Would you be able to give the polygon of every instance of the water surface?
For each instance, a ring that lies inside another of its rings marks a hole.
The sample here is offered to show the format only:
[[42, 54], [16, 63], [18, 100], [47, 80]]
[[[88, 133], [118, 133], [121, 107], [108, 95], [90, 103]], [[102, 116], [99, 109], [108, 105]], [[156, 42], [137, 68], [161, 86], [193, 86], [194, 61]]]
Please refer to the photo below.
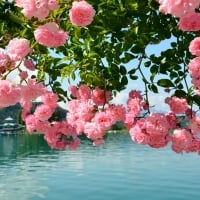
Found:
[[129, 135], [117, 133], [119, 134], [111, 134], [107, 137], [105, 145], [98, 147], [93, 147], [89, 141], [83, 141], [79, 149], [75, 151], [58, 151], [50, 149], [47, 145], [42, 136], [38, 135], [0, 136], [0, 199], [5, 200], [38, 200], [42, 199], [55, 200], [74, 200], [78, 199], [89, 200], [120, 200], [124, 199], [129, 200], [135, 199], [164, 200], [177, 200], [200, 199], [200, 157], [195, 154], [185, 154], [181, 155], [173, 153], [168, 147], [164, 149], [157, 150], [144, 146], [137, 145], [131, 142]]

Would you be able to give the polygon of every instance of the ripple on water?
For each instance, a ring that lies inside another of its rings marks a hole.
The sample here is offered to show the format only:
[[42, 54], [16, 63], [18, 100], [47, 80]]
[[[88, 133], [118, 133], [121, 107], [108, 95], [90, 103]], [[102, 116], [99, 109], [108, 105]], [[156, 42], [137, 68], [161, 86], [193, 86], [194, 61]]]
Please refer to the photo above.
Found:
[[190, 154], [179, 155], [172, 153], [169, 147], [164, 149], [156, 150], [151, 149], [145, 146], [140, 146], [131, 142], [129, 135], [121, 134], [115, 134], [107, 137], [105, 145], [100, 147], [93, 147], [89, 141], [84, 141], [81, 146], [77, 151], [59, 151], [51, 150], [43, 141], [43, 137], [33, 138], [12, 138], [9, 147], [5, 145], [9, 138], [1, 138], [0, 143], [0, 199], [7, 200], [19, 199], [22, 200], [31, 200], [46, 199], [50, 200], [61, 199], [72, 200], [80, 198], [90, 200], [116, 200], [127, 199], [178, 200], [198, 199], [200, 195], [200, 188], [199, 183], [200, 177], [199, 172], [200, 160], [199, 156]]

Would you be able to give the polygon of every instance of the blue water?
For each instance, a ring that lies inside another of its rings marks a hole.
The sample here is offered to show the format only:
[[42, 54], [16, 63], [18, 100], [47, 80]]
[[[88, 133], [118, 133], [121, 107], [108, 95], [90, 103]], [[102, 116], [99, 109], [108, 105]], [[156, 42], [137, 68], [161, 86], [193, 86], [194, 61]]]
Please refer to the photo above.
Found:
[[0, 136], [0, 200], [38, 200], [42, 199], [55, 200], [75, 200], [79, 199], [86, 200], [147, 200], [193, 200], [200, 199], [200, 156], [193, 154], [185, 154], [181, 155], [173, 153], [169, 147], [163, 149], [157, 150], [144, 146], [137, 145], [131, 142], [129, 136], [125, 134], [111, 134], [107, 137], [105, 146], [97, 147], [93, 147], [89, 141], [83, 141], [80, 148], [75, 151], [59, 151], [51, 150], [46, 144], [42, 136], [35, 135], [29, 136], [25, 135], [17, 136]]

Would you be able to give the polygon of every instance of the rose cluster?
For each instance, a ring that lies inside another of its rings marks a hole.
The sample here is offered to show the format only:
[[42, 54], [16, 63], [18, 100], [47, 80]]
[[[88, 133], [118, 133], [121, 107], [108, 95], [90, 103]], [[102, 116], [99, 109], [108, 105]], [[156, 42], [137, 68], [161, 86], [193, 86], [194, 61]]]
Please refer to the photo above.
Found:
[[58, 4], [57, 4], [56, 0], [28, 0], [30, 1], [24, 0], [16, 0], [16, 6], [22, 8], [22, 12], [26, 18], [27, 17], [28, 19], [32, 19], [30, 18], [35, 17], [39, 19], [39, 20], [43, 20], [48, 16], [50, 11], [58, 8]]
[[[179, 18], [179, 22], [178, 24], [179, 28], [183, 31], [199, 31], [200, 29], [200, 13], [198, 12], [197, 11], [200, 5], [200, 0], [181, 0], [177, 1], [169, 0], [157, 0], [160, 4], [159, 10], [164, 13], [166, 14], [170, 14], [174, 16]], [[192, 83], [194, 86], [197, 94], [199, 95], [200, 93], [200, 41], [200, 37], [195, 37], [191, 42], [189, 46], [189, 50], [192, 55], [197, 56], [193, 59], [192, 59], [188, 65], [188, 69], [190, 74], [192, 78]]]
[[[68, 39], [68, 33], [63, 30], [60, 29], [58, 24], [55, 22], [49, 22], [45, 24], [40, 26], [34, 31], [34, 35], [35, 39], [39, 44], [52, 48], [61, 46], [65, 44], [65, 43]], [[22, 14], [29, 19], [34, 18], [38, 18], [38, 20], [43, 21], [47, 18], [51, 11], [58, 9], [58, 4], [56, 0], [32, 0], [30, 1], [16, 0], [16, 6], [22, 8]], [[95, 11], [92, 6], [88, 3], [86, 1], [82, 0], [83, 1], [75, 1], [72, 3], [72, 7], [69, 11], [69, 15], [70, 21], [72, 24], [76, 26], [80, 26], [84, 27], [92, 23], [93, 19], [95, 15]]]
[[[30, 43], [27, 39], [21, 38], [15, 38], [11, 40], [5, 49], [1, 48], [0, 49], [0, 76], [3, 76], [3, 74], [12, 70], [16, 67], [18, 61], [24, 61], [24, 66], [30, 66], [31, 60], [29, 60], [25, 59], [27, 55], [31, 53], [32, 51], [32, 49], [30, 47]], [[33, 63], [31, 69], [34, 70], [34, 66]], [[27, 67], [27, 69], [30, 69], [30, 67]]]
[[81, 134], [84, 133], [88, 138], [92, 140], [94, 145], [98, 146], [104, 142], [103, 138], [106, 132], [111, 129], [112, 125], [119, 121], [124, 121], [125, 117], [125, 108], [121, 105], [113, 105], [108, 103], [111, 98], [111, 94], [109, 91], [105, 91], [99, 88], [96, 88], [92, 90], [86, 85], [80, 85], [79, 87], [71, 86], [69, 89], [74, 99], [68, 102], [68, 108], [67, 119], [68, 123], [72, 125], [76, 130], [77, 134]]
[[200, 29], [200, 13], [196, 12], [196, 9], [198, 9], [200, 4], [200, 1], [198, 0], [180, 0], [176, 1], [172, 0], [157, 0], [160, 5], [159, 7], [159, 11], [165, 14], [170, 14], [174, 16], [175, 17], [179, 18], [179, 22], [178, 25], [181, 30], [186, 31], [199, 31]]
[[[184, 151], [187, 152], [196, 152], [200, 153], [200, 142], [199, 135], [200, 131], [199, 127], [200, 123], [199, 116], [196, 116], [195, 112], [191, 110], [187, 104], [186, 99], [182, 99], [175, 97], [165, 99], [167, 104], [170, 106], [171, 111], [175, 114], [183, 114], [188, 122], [185, 128], [175, 128], [171, 137], [172, 144], [172, 148], [175, 152], [180, 153]], [[178, 24], [179, 28], [183, 31], [200, 31], [200, 15], [198, 11], [200, 4], [200, 0], [181, 0], [177, 1], [169, 0], [158, 0], [160, 5], [159, 10], [165, 14], [170, 14], [180, 19]], [[192, 83], [194, 86], [196, 94], [200, 96], [200, 47], [200, 38], [196, 36], [191, 42], [189, 46], [189, 50], [192, 55], [197, 56], [191, 60], [188, 65], [188, 70], [190, 74], [192, 79]]]
[[[29, 40], [22, 38], [12, 38], [5, 49], [0, 48], [0, 74], [3, 79], [7, 78], [8, 74], [16, 69], [19, 71], [19, 76], [21, 77], [20, 85], [10, 80], [0, 80], [0, 107], [5, 107], [19, 103], [22, 105], [22, 112], [21, 117], [25, 122], [26, 128], [29, 133], [37, 132], [41, 133], [45, 133], [45, 138], [50, 146], [53, 148], [62, 149], [66, 148], [67, 146], [71, 149], [75, 149], [79, 144], [78, 134], [77, 130], [66, 121], [58, 122], [51, 119], [52, 116], [57, 107], [58, 95], [49, 91], [42, 83], [38, 83], [35, 79], [28, 78], [28, 72], [21, 69], [21, 64], [26, 67], [27, 70], [35, 70], [35, 65], [33, 61], [27, 58], [32, 52]], [[67, 32], [59, 28], [59, 25], [54, 21], [46, 23], [47, 17], [55, 10], [59, 8], [59, 6], [56, 0], [34, 0], [28, 1], [16, 0], [15, 5], [20, 8], [25, 17], [29, 19], [35, 18], [39, 20], [41, 25], [34, 31], [34, 36], [37, 43], [46, 47], [55, 48], [64, 45], [66, 41], [69, 37]], [[76, 26], [81, 26], [83, 27], [88, 25], [92, 22], [95, 15], [95, 11], [91, 5], [85, 1], [74, 1], [72, 7], [69, 11], [69, 18], [71, 23]], [[94, 91], [93, 98], [97, 105], [103, 105], [101, 94], [98, 89]], [[39, 97], [42, 101], [40, 105], [37, 106], [33, 112], [32, 105]], [[21, 84], [25, 80], [25, 84]]]

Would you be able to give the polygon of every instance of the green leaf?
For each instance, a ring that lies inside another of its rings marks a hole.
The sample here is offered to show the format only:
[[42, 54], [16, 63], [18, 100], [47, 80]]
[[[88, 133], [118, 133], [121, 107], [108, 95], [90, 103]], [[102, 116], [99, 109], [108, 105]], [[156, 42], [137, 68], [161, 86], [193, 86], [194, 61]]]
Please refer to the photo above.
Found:
[[127, 85], [128, 84], [128, 80], [126, 76], [123, 76], [121, 80], [121, 84], [123, 85]]
[[134, 73], [138, 70], [136, 69], [132, 69], [127, 73], [130, 74], [136, 74]]
[[65, 94], [65, 91], [61, 88], [55, 88], [56, 93], [61, 94]]
[[162, 87], [169, 88], [170, 87], [174, 87], [174, 85], [171, 80], [167, 79], [160, 79], [159, 81], [158, 79], [157, 85], [161, 86]]
[[130, 78], [133, 80], [137, 80], [138, 78], [138, 76], [130, 74]]
[[146, 61], [144, 64], [145, 67], [149, 67], [151, 65], [151, 61]]
[[176, 90], [174, 94], [176, 94], [174, 95], [181, 98], [184, 97], [184, 99], [187, 95], [185, 91], [183, 90]]
[[172, 42], [171, 45], [173, 48], [177, 47], [178, 44], [176, 42]]
[[155, 77], [157, 73], [156, 74], [155, 72], [151, 74], [150, 77], [151, 82], [153, 82]]
[[127, 52], [126, 51], [125, 56], [123, 59], [123, 63], [127, 63], [133, 60], [135, 57], [133, 54]]
[[57, 81], [55, 83], [54, 81], [53, 87], [60, 87], [61, 85], [61, 83]]
[[177, 72], [172, 71], [171, 73], [170, 71], [170, 78], [173, 79], [177, 77], [178, 77], [178, 76]]
[[120, 65], [120, 71], [121, 75], [125, 75], [127, 72], [126, 68], [122, 65]]
[[152, 86], [151, 84], [151, 89], [154, 93], [158, 93], [158, 88], [153, 84]]
[[176, 87], [179, 89], [183, 89], [183, 84], [181, 83]]
[[138, 9], [138, 3], [136, 2], [132, 3], [134, 2], [130, 2], [129, 5], [131, 9], [136, 10]]
[[131, 48], [131, 52], [135, 54], [142, 53], [144, 51], [144, 47], [143, 49], [140, 45], [136, 45]]
[[200, 96], [198, 95], [194, 95], [193, 98], [194, 102], [198, 104], [196, 105], [199, 105], [200, 107]]
[[184, 76], [185, 72], [181, 71], [178, 71], [179, 76]]
[[112, 63], [110, 68], [109, 66], [110, 71], [112, 75], [115, 74], [119, 73], [120, 70], [119, 69], [118, 65], [117, 65], [113, 63]]
[[158, 66], [157, 65], [153, 65], [150, 69], [150, 71], [152, 74], [155, 73], [157, 74], [158, 72]]

